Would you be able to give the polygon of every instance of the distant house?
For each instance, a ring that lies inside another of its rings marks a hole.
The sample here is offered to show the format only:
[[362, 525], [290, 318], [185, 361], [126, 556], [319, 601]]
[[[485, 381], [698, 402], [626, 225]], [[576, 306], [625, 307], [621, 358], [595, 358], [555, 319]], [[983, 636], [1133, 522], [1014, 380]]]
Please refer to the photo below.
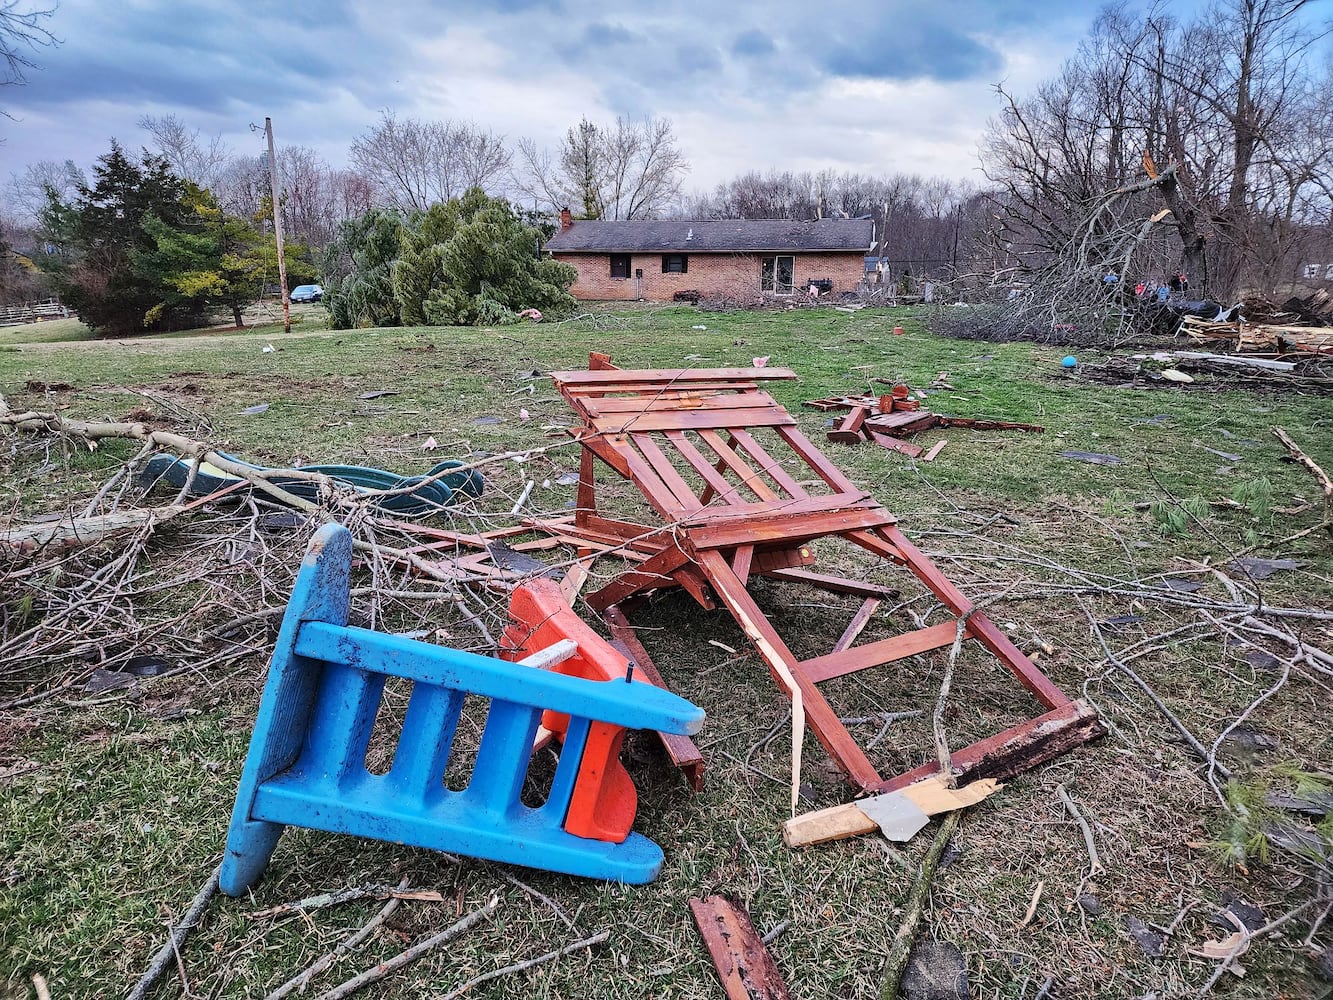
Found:
[[864, 276], [865, 256], [873, 241], [872, 220], [827, 219], [816, 221], [761, 220], [655, 221], [575, 221], [564, 211], [560, 230], [545, 246], [556, 259], [574, 266], [579, 275], [571, 291], [580, 300], [637, 300], [670, 301], [677, 292], [693, 291], [705, 296], [793, 295], [815, 283], [825, 293], [855, 290]]

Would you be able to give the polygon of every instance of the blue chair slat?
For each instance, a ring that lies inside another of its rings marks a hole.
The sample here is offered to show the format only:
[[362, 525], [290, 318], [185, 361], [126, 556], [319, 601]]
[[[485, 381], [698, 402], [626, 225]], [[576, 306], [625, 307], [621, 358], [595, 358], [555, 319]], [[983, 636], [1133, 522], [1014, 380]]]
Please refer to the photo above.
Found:
[[[619, 844], [573, 836], [563, 826], [592, 720], [679, 733], [695, 733], [703, 721], [703, 711], [671, 693], [647, 686], [588, 681], [347, 625], [352, 540], [347, 530], [333, 524], [318, 531], [302, 565], [278, 639], [240, 783], [220, 879], [224, 893], [242, 894], [261, 877], [286, 825], [364, 836], [583, 876], [639, 883], [655, 878], [663, 857], [656, 844], [635, 833]], [[546, 804], [530, 809], [520, 801], [535, 731], [544, 708], [570, 714], [571, 720]], [[370, 774], [364, 760], [388, 675], [415, 682], [391, 767], [385, 775]], [[469, 692], [491, 700], [468, 788], [450, 792], [443, 783], [464, 699]]]
[[450, 749], [464, 701], [464, 693], [424, 684], [414, 685], [388, 777], [403, 796], [415, 796], [422, 802], [435, 801], [439, 796], [431, 793], [443, 790], [443, 779]]
[[694, 735], [703, 724], [703, 710], [661, 688], [645, 685], [629, 694], [616, 682], [593, 682], [544, 670], [533, 670], [515, 663], [360, 628], [311, 622], [300, 629], [295, 646], [298, 655], [354, 666], [369, 671], [475, 693], [490, 698], [502, 698], [565, 712], [555, 704], [576, 703], [579, 714], [630, 728], [654, 729], [668, 733]]

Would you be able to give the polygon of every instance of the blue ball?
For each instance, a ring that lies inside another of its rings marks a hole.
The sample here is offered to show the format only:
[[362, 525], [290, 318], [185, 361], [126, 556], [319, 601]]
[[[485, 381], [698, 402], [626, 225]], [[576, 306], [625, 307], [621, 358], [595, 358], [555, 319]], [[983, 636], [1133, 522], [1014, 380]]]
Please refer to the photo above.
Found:
[[1076, 357], [1070, 355], [1064, 357], [1061, 362], [1062, 367], [1066, 369], [1074, 369], [1078, 363]]

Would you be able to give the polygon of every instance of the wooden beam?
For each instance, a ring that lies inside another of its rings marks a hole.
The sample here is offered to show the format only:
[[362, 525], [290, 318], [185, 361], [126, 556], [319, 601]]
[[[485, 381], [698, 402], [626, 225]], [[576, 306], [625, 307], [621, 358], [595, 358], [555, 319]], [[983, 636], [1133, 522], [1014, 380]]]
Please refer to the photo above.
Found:
[[852, 648], [802, 661], [800, 665], [804, 674], [816, 683], [857, 671], [882, 665], [914, 655], [951, 645], [955, 641], [957, 625], [951, 621]]

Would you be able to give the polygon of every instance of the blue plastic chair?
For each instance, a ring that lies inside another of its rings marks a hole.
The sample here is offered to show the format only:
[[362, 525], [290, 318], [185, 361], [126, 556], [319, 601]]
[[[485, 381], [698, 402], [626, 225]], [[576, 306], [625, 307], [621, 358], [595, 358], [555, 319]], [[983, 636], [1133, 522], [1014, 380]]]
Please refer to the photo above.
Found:
[[[592, 721], [683, 734], [698, 732], [704, 711], [672, 693], [646, 685], [587, 680], [347, 625], [353, 539], [344, 527], [327, 524], [311, 540], [283, 620], [241, 778], [220, 875], [221, 891], [236, 896], [253, 886], [263, 874], [286, 825], [368, 837], [581, 876], [635, 883], [652, 881], [664, 857], [657, 844], [635, 833], [619, 844], [573, 836], [562, 828]], [[570, 715], [571, 720], [546, 803], [533, 809], [520, 801], [539, 718], [546, 708]], [[391, 675], [415, 682], [391, 767], [385, 775], [369, 773], [364, 762], [385, 681]], [[447, 790], [444, 775], [465, 695], [469, 693], [491, 699], [470, 782], [464, 791]]]

